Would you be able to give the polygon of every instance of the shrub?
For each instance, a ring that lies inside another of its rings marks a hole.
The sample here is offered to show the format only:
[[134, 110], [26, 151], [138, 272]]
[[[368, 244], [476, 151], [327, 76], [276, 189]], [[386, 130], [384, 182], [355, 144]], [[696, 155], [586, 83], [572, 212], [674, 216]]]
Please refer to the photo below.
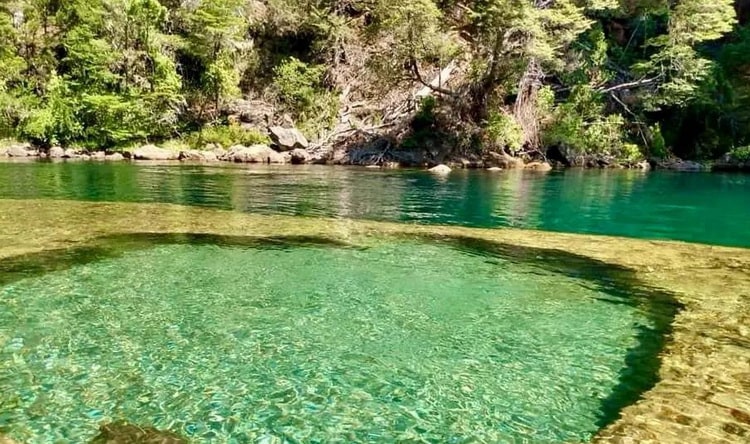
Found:
[[217, 144], [225, 148], [240, 144], [241, 145], [268, 144], [269, 140], [267, 136], [257, 131], [250, 130], [246, 130], [238, 126], [208, 126], [197, 132], [191, 134], [187, 136], [186, 141], [189, 146], [194, 149], [202, 149], [208, 144]]
[[522, 149], [524, 137], [523, 130], [514, 117], [503, 112], [492, 112], [489, 116], [486, 127], [487, 134], [491, 140], [491, 143], [498, 147], [508, 149], [513, 155]]
[[746, 147], [735, 148], [730, 151], [731, 156], [735, 159], [743, 162], [750, 161], [750, 146], [744, 146]]
[[320, 66], [309, 65], [291, 56], [274, 69], [274, 76], [273, 83], [277, 94], [280, 100], [297, 112], [302, 112], [314, 106], [318, 97], [324, 91], [321, 87], [324, 71], [324, 67]]

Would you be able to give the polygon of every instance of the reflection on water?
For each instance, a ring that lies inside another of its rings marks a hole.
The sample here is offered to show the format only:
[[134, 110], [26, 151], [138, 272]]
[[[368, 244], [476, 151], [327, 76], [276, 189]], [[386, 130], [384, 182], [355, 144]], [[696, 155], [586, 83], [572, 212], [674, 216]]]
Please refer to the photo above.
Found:
[[715, 174], [684, 174], [664, 172], [571, 170], [546, 174], [511, 172], [455, 171], [445, 179], [422, 171], [377, 171], [349, 168], [321, 167], [278, 167], [217, 165], [213, 166], [189, 165], [177, 166], [77, 163], [29, 163], [25, 164], [0, 164], [0, 198], [58, 198], [84, 200], [160, 202], [205, 206], [256, 213], [300, 215], [404, 221], [484, 227], [510, 226], [558, 231], [683, 240], [715, 244], [750, 246], [750, 231], [744, 226], [750, 218], [750, 178], [739, 175]]

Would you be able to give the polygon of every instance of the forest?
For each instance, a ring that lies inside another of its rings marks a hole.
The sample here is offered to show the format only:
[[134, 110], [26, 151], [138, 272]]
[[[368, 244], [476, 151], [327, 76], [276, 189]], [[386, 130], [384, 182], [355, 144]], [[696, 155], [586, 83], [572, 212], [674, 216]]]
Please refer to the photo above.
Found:
[[201, 144], [213, 142], [225, 145], [264, 140], [268, 124], [294, 125], [319, 145], [356, 133], [388, 138], [400, 150], [429, 145], [464, 152], [498, 151], [512, 155], [547, 154], [550, 149], [581, 154], [605, 153], [621, 159], [665, 158], [715, 159], [728, 152], [739, 158], [750, 158], [750, 0], [735, 0], [155, 0], [0, 0], [0, 138], [24, 140], [44, 148], [54, 145], [120, 149], [142, 142]]

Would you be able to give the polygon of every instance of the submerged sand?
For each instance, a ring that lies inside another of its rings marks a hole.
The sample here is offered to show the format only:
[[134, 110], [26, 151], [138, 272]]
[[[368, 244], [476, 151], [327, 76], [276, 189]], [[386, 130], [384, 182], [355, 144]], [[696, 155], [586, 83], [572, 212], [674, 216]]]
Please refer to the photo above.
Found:
[[200, 233], [233, 236], [319, 236], [356, 244], [366, 244], [375, 235], [461, 236], [521, 247], [563, 251], [629, 269], [644, 285], [670, 292], [683, 307], [674, 320], [672, 333], [661, 356], [660, 382], [636, 403], [624, 409], [620, 419], [600, 432], [594, 442], [635, 443], [742, 443], [750, 441], [750, 250], [674, 242], [642, 240], [509, 229], [483, 229], [280, 216], [264, 216], [217, 210], [162, 204], [98, 203], [39, 200], [0, 200], [0, 260], [47, 251], [84, 245], [104, 236], [134, 233]]

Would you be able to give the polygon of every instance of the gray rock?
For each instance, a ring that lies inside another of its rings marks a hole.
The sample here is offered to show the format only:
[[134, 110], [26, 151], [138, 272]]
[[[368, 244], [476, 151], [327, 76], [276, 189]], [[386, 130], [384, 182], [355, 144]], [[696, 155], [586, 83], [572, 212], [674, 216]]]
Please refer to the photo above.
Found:
[[633, 168], [634, 167], [635, 169], [646, 170], [650, 170], [651, 168], [651, 166], [649, 162], [645, 160], [634, 164]]
[[37, 155], [30, 150], [30, 146], [27, 144], [15, 144], [8, 147], [7, 155], [11, 157], [27, 157]]
[[211, 151], [215, 156], [218, 160], [227, 160], [226, 158], [227, 154], [227, 150], [219, 147], [217, 148], [216, 148]]
[[97, 152], [90, 153], [90, 160], [105, 160], [106, 158], [106, 153], [103, 151], [95, 151]]
[[441, 164], [429, 169], [429, 173], [430, 172], [434, 174], [443, 175], [449, 174], [452, 171], [451, 168], [445, 165]]
[[0, 157], [4, 157], [7, 156], [8, 150], [10, 150], [6, 147], [0, 147]]
[[525, 164], [525, 169], [530, 170], [544, 172], [552, 170], [552, 167], [549, 163], [545, 162], [532, 162], [526, 165]]
[[297, 148], [290, 152], [290, 163], [295, 164], [303, 164], [307, 163], [310, 159], [310, 155], [306, 150]]
[[269, 134], [273, 144], [281, 151], [288, 151], [299, 148], [303, 149], [308, 147], [309, 143], [303, 134], [295, 128], [285, 128], [278, 126], [269, 127]]
[[697, 162], [691, 161], [687, 161], [677, 158], [672, 158], [674, 159], [662, 160], [657, 164], [659, 168], [687, 172], [696, 172], [701, 171], [705, 169], [704, 165]]
[[64, 149], [58, 146], [54, 146], [49, 149], [48, 154], [49, 158], [53, 158], [57, 159], [62, 158], [64, 157], [65, 151]]
[[225, 157], [225, 160], [234, 162], [251, 163], [274, 163], [281, 164], [285, 163], [284, 156], [270, 148], [269, 146], [259, 144], [248, 147], [237, 145], [230, 148]]
[[67, 148], [69, 149], [65, 149], [62, 157], [65, 158], [75, 158], [79, 157], [79, 154], [75, 149], [71, 148]]
[[133, 158], [137, 160], [178, 160], [179, 153], [177, 152], [157, 147], [153, 145], [145, 145], [133, 151]]
[[503, 171], [503, 169], [499, 167], [491, 167], [486, 170], [488, 171], [492, 171], [494, 172], [499, 171]]
[[110, 161], [121, 161], [125, 159], [123, 155], [120, 153], [112, 153], [114, 154], [107, 155], [105, 156], [105, 160]]
[[190, 150], [181, 151], [179, 155], [179, 159], [185, 161], [205, 162], [210, 161], [217, 161], [217, 155], [212, 151]]
[[92, 157], [88, 154], [86, 154], [84, 153], [79, 155], [76, 157], [82, 160], [90, 160], [91, 158]]

